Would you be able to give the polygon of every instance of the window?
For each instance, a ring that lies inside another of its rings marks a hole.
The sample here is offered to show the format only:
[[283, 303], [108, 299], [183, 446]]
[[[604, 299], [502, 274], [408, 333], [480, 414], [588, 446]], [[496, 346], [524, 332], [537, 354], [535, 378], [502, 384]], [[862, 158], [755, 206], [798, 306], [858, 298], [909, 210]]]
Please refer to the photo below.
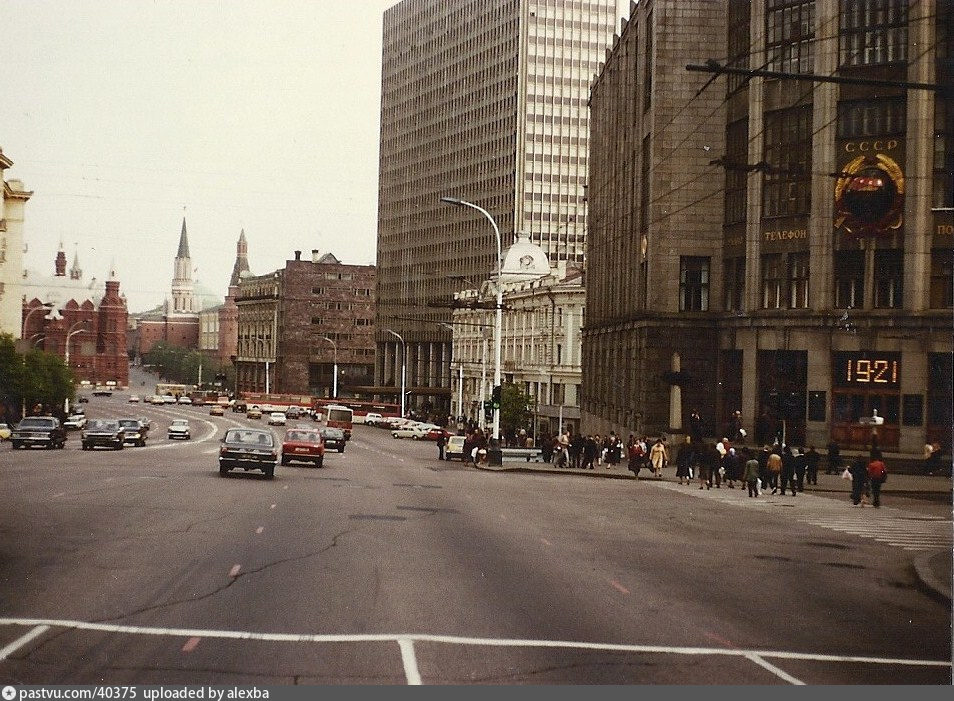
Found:
[[814, 25], [815, 0], [768, 0], [766, 12], [766, 53], [768, 60], [767, 69], [772, 71], [813, 73]]
[[642, 140], [641, 161], [640, 190], [640, 231], [644, 232], [648, 231], [650, 220], [649, 214], [650, 204], [650, 180], [651, 164], [650, 135], [648, 135]]
[[322, 287], [313, 287], [312, 290], [312, 294], [319, 295], [323, 295], [324, 293], [324, 288]]
[[876, 65], [906, 61], [907, 56], [907, 10], [909, 0], [842, 0], [839, 44], [840, 62], [842, 66]]
[[[935, 99], [935, 127], [933, 188], [932, 203], [934, 207], [942, 208], [954, 208], [954, 99], [938, 95]], [[954, 74], [950, 77], [954, 81]]]
[[809, 305], [809, 256], [808, 252], [790, 253], [788, 257], [789, 308], [796, 309], [807, 309]]
[[864, 251], [835, 251], [833, 259], [835, 287], [835, 308], [846, 309], [859, 309], [863, 307], [864, 269]]
[[763, 216], [768, 217], [807, 215], [810, 209], [811, 133], [812, 107], [806, 106], [766, 113], [764, 144], [764, 157], [771, 169], [764, 177], [763, 200]]
[[321, 325], [325, 322], [324, 321], [322, 317], [312, 317], [311, 320], [311, 324], [314, 325]]
[[903, 97], [873, 101], [847, 101], [839, 103], [837, 118], [837, 138], [842, 139], [851, 139], [875, 136], [900, 135], [904, 133], [906, 128], [906, 103]]
[[709, 277], [709, 257], [680, 257], [680, 284], [679, 311], [708, 311]]
[[874, 285], [875, 289], [874, 308], [900, 308], [902, 304], [903, 274], [903, 253], [900, 249], [875, 250]]
[[763, 298], [762, 307], [766, 309], [782, 309], [784, 281], [782, 269], [782, 254], [768, 254], [762, 256], [761, 265]]
[[359, 318], [354, 319], [356, 326], [370, 326], [372, 323], [371, 319]]
[[[736, 68], [749, 68], [748, 58], [751, 52], [750, 39], [750, 2], [730, 2], [728, 6], [728, 66]], [[732, 74], [726, 76], [728, 94], [732, 94], [749, 82], [747, 76]]]
[[643, 111], [650, 109], [652, 98], [653, 59], [653, 36], [654, 28], [653, 13], [651, 10], [647, 16], [643, 79]]
[[747, 180], [748, 172], [744, 167], [748, 160], [748, 120], [744, 119], [730, 123], [726, 131], [726, 164], [725, 207], [724, 224], [729, 225], [742, 223], [746, 222], [747, 190]]
[[724, 310], [729, 311], [741, 311], [743, 307], [743, 302], [745, 283], [745, 259], [741, 257], [724, 259]]
[[951, 308], [954, 304], [954, 273], [952, 273], [952, 261], [954, 254], [951, 249], [933, 249], [931, 255], [930, 305], [931, 309]]

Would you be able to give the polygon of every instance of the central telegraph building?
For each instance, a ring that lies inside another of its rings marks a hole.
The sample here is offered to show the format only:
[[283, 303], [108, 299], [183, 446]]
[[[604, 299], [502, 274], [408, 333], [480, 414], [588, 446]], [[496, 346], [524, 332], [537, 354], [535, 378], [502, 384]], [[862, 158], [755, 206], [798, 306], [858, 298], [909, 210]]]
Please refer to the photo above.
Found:
[[[644, 69], [681, 27], [678, 13], [690, 6], [703, 13], [712, 4], [653, 1], [636, 4], [590, 94], [595, 151], [591, 156], [587, 323], [584, 333], [584, 430], [681, 432], [692, 409], [699, 410], [711, 436], [719, 436], [734, 411], [741, 409], [745, 428], [759, 444], [783, 437], [788, 444], [825, 446], [832, 439], [850, 451], [877, 445], [889, 455], [920, 457], [924, 443], [938, 441], [949, 452], [952, 421], [952, 290], [954, 109], [950, 97], [930, 86], [951, 85], [952, 4], [940, 1], [766, 0], [721, 3], [726, 23], [709, 22], [688, 49], [681, 35], [682, 76], [692, 89], [667, 102], [656, 92], [644, 97], [642, 112], [625, 85], [639, 96], [653, 90], [653, 72]], [[732, 67], [882, 81], [874, 86], [722, 73], [704, 88], [711, 74], [686, 72], [684, 66], [726, 56]], [[632, 391], [600, 393], [594, 379], [611, 364]], [[632, 285], [591, 298], [591, 284], [615, 277]], [[635, 135], [606, 128], [634, 110], [641, 128]], [[600, 185], [627, 175], [629, 192]], [[682, 159], [686, 167], [674, 174], [670, 163]], [[689, 192], [716, 181], [714, 191]], [[711, 134], [713, 121], [721, 125], [719, 137]], [[629, 164], [621, 162], [619, 152], [632, 154]], [[613, 240], [618, 253], [603, 252]]]

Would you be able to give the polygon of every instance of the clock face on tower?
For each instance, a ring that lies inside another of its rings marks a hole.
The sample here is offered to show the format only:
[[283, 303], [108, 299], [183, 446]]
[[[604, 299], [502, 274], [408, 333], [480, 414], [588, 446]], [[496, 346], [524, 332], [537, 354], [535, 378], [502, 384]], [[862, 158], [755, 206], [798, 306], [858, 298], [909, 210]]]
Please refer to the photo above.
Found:
[[519, 260], [519, 264], [521, 269], [530, 269], [533, 264], [533, 258], [530, 254], [522, 256]]

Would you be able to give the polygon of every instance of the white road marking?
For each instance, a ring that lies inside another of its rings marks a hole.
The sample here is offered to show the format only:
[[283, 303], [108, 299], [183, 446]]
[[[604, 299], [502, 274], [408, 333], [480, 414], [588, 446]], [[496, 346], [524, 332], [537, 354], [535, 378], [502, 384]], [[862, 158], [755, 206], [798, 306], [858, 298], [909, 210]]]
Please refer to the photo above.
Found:
[[793, 685], [805, 685], [805, 683], [787, 673], [775, 666], [769, 663], [760, 656], [756, 654], [749, 654], [745, 656], [755, 663], [776, 675], [783, 680]]
[[[18, 618], [0, 618], [0, 625], [58, 627], [79, 630], [89, 630], [122, 634], [250, 640], [277, 642], [352, 643], [359, 642], [422, 642], [474, 646], [501, 647], [550, 648], [696, 656], [708, 656], [715, 655], [733, 657], [788, 660], [906, 666], [952, 668], [952, 662], [948, 660], [839, 655], [772, 650], [749, 650], [732, 648], [684, 647], [550, 640], [476, 638], [460, 636], [424, 634], [318, 634], [266, 633], [247, 631], [148, 627], [88, 622], [64, 619]], [[33, 637], [44, 631], [36, 629]]]
[[621, 584], [615, 580], [610, 580], [610, 584], [621, 593], [626, 595], [631, 594], [629, 590]]
[[402, 660], [408, 685], [421, 685], [422, 683], [418, 668], [412, 639], [404, 638], [400, 638], [398, 642], [401, 652]]
[[0, 651], [0, 661], [5, 660], [11, 654], [34, 639], [48, 630], [51, 626], [44, 624], [40, 624], [19, 638], [4, 647]]
[[275, 509], [276, 507], [276, 503], [275, 505], [274, 503], [270, 505], [270, 509]]
[[65, 492], [59, 492], [61, 493], [52, 494], [53, 498], [57, 498], [61, 497], [65, 495]]
[[230, 569], [229, 574], [229, 578], [233, 578], [237, 576], [241, 569], [241, 565], [240, 564], [236, 564]]
[[256, 534], [260, 534], [265, 530], [263, 526], [259, 526], [256, 530]]
[[186, 653], [190, 653], [195, 650], [202, 638], [195, 636], [189, 638], [187, 642], [183, 646], [181, 650]]

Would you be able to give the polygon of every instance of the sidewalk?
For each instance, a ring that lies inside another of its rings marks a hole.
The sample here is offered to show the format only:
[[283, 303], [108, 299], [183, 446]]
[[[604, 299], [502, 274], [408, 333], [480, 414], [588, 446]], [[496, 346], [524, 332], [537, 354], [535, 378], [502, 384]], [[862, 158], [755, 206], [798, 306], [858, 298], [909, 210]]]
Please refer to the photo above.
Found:
[[[896, 473], [890, 473], [882, 493], [885, 503], [897, 504], [901, 508], [909, 508], [949, 519], [952, 518], [952, 481], [951, 477]], [[500, 467], [476, 466], [481, 470], [494, 472], [542, 473], [630, 480], [637, 482], [677, 481], [674, 467], [664, 468], [662, 478], [655, 478], [649, 470], [641, 470], [638, 481], [623, 463], [611, 466], [603, 465], [588, 469], [560, 468], [548, 463], [539, 462], [507, 461]], [[952, 581], [954, 574], [951, 550], [937, 550], [919, 554], [914, 561], [914, 568], [923, 586], [932, 593], [948, 602], [952, 601]], [[850, 481], [841, 479], [840, 475], [827, 475], [822, 472], [818, 476], [818, 484], [806, 486], [806, 491], [818, 496], [847, 501], [851, 488]]]

